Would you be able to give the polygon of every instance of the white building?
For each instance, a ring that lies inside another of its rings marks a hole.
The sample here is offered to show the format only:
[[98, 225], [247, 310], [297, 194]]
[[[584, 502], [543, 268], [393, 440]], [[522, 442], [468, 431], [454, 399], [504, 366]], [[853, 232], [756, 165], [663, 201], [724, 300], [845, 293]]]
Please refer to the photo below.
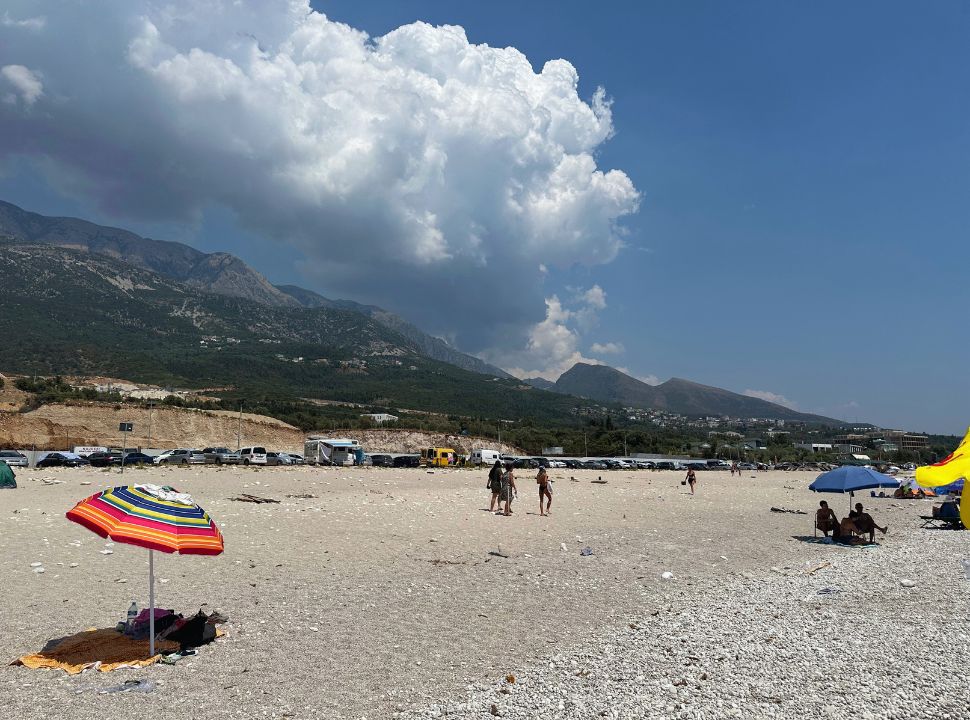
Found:
[[386, 413], [367, 413], [360, 416], [367, 418], [378, 424], [382, 424], [390, 422], [396, 422], [400, 417]]

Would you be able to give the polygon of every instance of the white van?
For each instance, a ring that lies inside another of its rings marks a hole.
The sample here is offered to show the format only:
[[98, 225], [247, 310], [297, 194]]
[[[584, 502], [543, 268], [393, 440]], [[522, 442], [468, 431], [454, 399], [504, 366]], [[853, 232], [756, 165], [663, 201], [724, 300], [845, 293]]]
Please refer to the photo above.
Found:
[[245, 447], [238, 451], [243, 465], [267, 465], [267, 452], [265, 447], [255, 446], [257, 447]]
[[499, 451], [490, 449], [477, 449], [471, 453], [469, 461], [471, 465], [479, 466], [484, 465], [493, 465], [496, 461], [500, 460], [500, 455]]

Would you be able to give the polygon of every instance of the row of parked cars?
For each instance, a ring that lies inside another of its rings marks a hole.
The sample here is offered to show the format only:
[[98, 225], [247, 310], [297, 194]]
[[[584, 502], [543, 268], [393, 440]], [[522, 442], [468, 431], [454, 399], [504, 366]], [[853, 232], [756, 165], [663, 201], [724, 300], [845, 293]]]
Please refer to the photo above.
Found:
[[[162, 465], [195, 465], [199, 464], [256, 465], [271, 466], [304, 464], [304, 459], [300, 454], [268, 451], [263, 446], [244, 447], [238, 452], [222, 447], [208, 447], [200, 450], [183, 448], [169, 450], [155, 456], [136, 451], [96, 451], [84, 456], [66, 452], [49, 452], [36, 462], [36, 468], [89, 466], [96, 467]], [[14, 450], [0, 450], [0, 460], [12, 467], [29, 467], [29, 460], [24, 454]]]

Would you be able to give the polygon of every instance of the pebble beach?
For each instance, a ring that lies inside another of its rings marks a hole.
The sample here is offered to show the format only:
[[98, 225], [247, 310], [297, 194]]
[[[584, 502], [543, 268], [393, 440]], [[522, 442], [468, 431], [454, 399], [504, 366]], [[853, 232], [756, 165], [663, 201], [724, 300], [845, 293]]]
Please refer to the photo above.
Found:
[[[540, 517], [533, 473], [522, 471], [512, 517], [489, 514], [484, 471], [362, 468], [234, 468], [192, 467], [115, 471], [80, 469], [17, 471], [19, 489], [0, 492], [0, 571], [3, 577], [0, 645], [8, 661], [41, 648], [48, 640], [91, 627], [113, 627], [133, 600], [147, 604], [147, 550], [108, 542], [63, 517], [76, 501], [105, 487], [136, 482], [174, 485], [207, 509], [226, 537], [226, 553], [213, 558], [156, 554], [157, 604], [188, 614], [204, 606], [228, 615], [225, 636], [174, 665], [70, 676], [58, 671], [0, 665], [0, 698], [10, 718], [141, 718], [325, 717], [330, 718], [704, 718], [745, 717], [964, 718], [970, 705], [966, 683], [969, 579], [961, 561], [970, 557], [964, 532], [920, 529], [919, 514], [929, 514], [932, 502], [857, 497], [889, 532], [870, 547], [838, 547], [813, 539], [812, 515], [821, 497], [808, 491], [812, 473], [700, 473], [696, 497], [680, 485], [682, 473], [553, 470], [553, 516]], [[145, 679], [147, 692], [104, 693], [129, 679]], [[840, 517], [849, 505], [846, 495], [824, 495]], [[231, 499], [244, 493], [280, 501], [260, 505]]]

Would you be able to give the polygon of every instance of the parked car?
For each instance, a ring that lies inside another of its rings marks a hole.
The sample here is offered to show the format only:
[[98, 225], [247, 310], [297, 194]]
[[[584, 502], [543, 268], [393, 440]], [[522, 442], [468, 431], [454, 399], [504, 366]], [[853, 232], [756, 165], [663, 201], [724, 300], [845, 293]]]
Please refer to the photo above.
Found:
[[531, 460], [536, 463], [536, 467], [541, 466], [547, 468], [551, 467], [550, 459], [543, 457], [536, 456], [538, 457], [532, 457]]
[[535, 458], [519, 458], [513, 462], [513, 467], [519, 469], [535, 469], [541, 466]]
[[241, 460], [240, 454], [224, 447], [207, 447], [198, 452], [202, 455], [204, 463], [209, 464], [239, 464]]
[[37, 462], [36, 466], [45, 468], [50, 467], [76, 467], [90, 465], [87, 460], [76, 455], [66, 453], [54, 452], [50, 452]]
[[416, 455], [401, 455], [393, 458], [392, 465], [396, 468], [403, 467], [408, 468], [406, 467], [415, 468], [420, 467], [420, 456]]
[[86, 458], [91, 466], [96, 467], [105, 467], [120, 463], [122, 455], [120, 451], [98, 451], [89, 454]]
[[138, 452], [130, 452], [124, 455], [124, 465], [150, 465], [154, 463], [154, 458], [146, 453]]
[[242, 448], [239, 453], [242, 460], [242, 464], [247, 465], [255, 464], [262, 465], [267, 465], [267, 452], [265, 447], [258, 446]]
[[291, 459], [287, 453], [275, 452], [266, 452], [266, 466], [272, 466], [289, 465], [293, 464]]
[[296, 465], [305, 465], [305, 460], [303, 456], [299, 454], [295, 453], [283, 453], [291, 459], [291, 464]]
[[4, 461], [9, 467], [26, 467], [29, 465], [28, 460], [25, 455], [13, 450], [4, 450], [0, 452], [0, 460]]
[[187, 465], [194, 450], [188, 449], [180, 448], [164, 452], [154, 459], [154, 463], [160, 465]]
[[391, 467], [393, 464], [393, 459], [391, 455], [387, 454], [372, 454], [370, 457], [372, 465], [376, 467]]
[[757, 469], [757, 466], [755, 464], [747, 462], [738, 464], [738, 468], [741, 470], [746, 470], [748, 471]]
[[568, 467], [565, 461], [561, 460], [549, 460], [549, 468], [564, 468]]

